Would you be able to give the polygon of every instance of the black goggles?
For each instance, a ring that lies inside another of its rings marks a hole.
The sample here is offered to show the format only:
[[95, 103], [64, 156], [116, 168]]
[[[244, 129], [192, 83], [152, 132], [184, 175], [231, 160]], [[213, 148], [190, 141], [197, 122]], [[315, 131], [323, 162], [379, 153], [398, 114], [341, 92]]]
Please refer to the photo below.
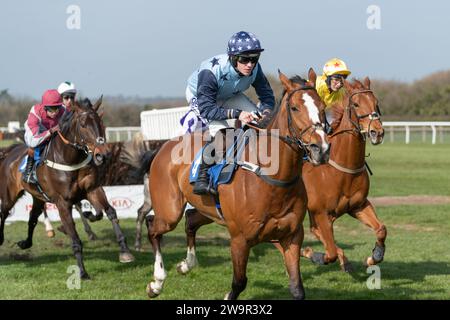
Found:
[[259, 55], [257, 56], [237, 56], [237, 61], [242, 64], [248, 64], [250, 61], [252, 64], [256, 64], [257, 63], [259, 59]]
[[45, 110], [47, 111], [54, 112], [60, 111], [59, 110], [61, 106], [45, 106]]
[[64, 100], [70, 100], [68, 99], [74, 100], [75, 98], [75, 96], [73, 95], [63, 95], [62, 98]]
[[347, 75], [337, 74], [329, 76], [333, 79], [338, 80], [340, 80], [341, 81], [346, 79], [347, 77]]

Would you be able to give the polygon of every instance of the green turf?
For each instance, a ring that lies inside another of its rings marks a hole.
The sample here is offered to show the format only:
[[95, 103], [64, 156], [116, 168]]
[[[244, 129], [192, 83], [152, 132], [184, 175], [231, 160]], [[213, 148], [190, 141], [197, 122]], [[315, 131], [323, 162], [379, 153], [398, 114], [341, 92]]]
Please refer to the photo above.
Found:
[[419, 195], [450, 195], [450, 145], [440, 144], [397, 144], [387, 143], [377, 146], [368, 146], [367, 151], [370, 156], [366, 159], [374, 174], [371, 178], [371, 183], [370, 196], [396, 196]]
[[[448, 246], [450, 223], [448, 216], [448, 206], [399, 206], [378, 208], [378, 214], [388, 228], [387, 250], [384, 261], [381, 265], [381, 290], [369, 290], [365, 284], [369, 276], [361, 262], [370, 254], [374, 244], [374, 236], [369, 229], [350, 217], [344, 217], [336, 222], [335, 237], [356, 269], [352, 275], [341, 272], [337, 263], [326, 266], [317, 266], [306, 260], [301, 260], [302, 274], [308, 299], [450, 299], [450, 253]], [[6, 241], [0, 249], [0, 299], [146, 299], [145, 288], [152, 275], [154, 261], [148, 241], [144, 236], [144, 253], [134, 252], [137, 261], [129, 264], [118, 263], [118, 250], [109, 221], [101, 221], [92, 225], [100, 240], [89, 242], [78, 224], [84, 242], [85, 265], [93, 280], [81, 282], [81, 289], [67, 289], [66, 282], [69, 276], [66, 269], [75, 262], [71, 253], [70, 242], [59, 232], [54, 240], [45, 237], [43, 224], [38, 224], [33, 248], [22, 251], [13, 244], [26, 235], [26, 223], [20, 222], [5, 227]], [[163, 243], [163, 254], [168, 276], [163, 293], [158, 299], [221, 299], [230, 288], [232, 275], [227, 232], [225, 228], [215, 225], [204, 226], [199, 232], [198, 247], [199, 267], [186, 276], [178, 275], [175, 264], [185, 256], [185, 241], [182, 222], [177, 229], [166, 236]], [[248, 287], [241, 295], [240, 299], [290, 299], [287, 279], [280, 254], [269, 244], [262, 244], [252, 249], [248, 267]], [[129, 219], [120, 221], [131, 244], [134, 240], [134, 220]], [[307, 233], [304, 243], [322, 251], [322, 246]]]

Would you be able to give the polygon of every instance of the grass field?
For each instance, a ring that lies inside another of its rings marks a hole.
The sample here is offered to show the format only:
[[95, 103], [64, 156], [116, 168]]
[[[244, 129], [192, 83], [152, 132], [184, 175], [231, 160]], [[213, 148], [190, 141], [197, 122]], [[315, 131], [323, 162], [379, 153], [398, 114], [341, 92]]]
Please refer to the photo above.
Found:
[[[381, 265], [381, 290], [369, 290], [366, 285], [368, 275], [361, 262], [371, 253], [375, 240], [371, 231], [352, 218], [346, 216], [336, 222], [335, 235], [337, 241], [355, 267], [355, 272], [351, 274], [342, 273], [338, 265], [317, 266], [304, 259], [300, 261], [307, 299], [450, 299], [450, 209], [448, 205], [423, 205], [419, 206], [378, 207], [377, 212], [388, 228], [387, 249], [384, 261]], [[148, 241], [144, 238], [144, 252], [134, 252], [137, 261], [126, 265], [118, 263], [118, 248], [109, 222], [105, 220], [91, 225], [100, 239], [89, 243], [78, 222], [80, 234], [84, 243], [85, 265], [93, 280], [82, 282], [81, 289], [69, 290], [66, 285], [69, 274], [66, 269], [75, 263], [71, 249], [70, 241], [59, 232], [54, 240], [46, 238], [42, 224], [36, 228], [34, 247], [23, 252], [14, 244], [26, 236], [27, 224], [21, 221], [5, 227], [5, 242], [0, 249], [0, 299], [146, 299], [145, 287], [152, 277], [154, 259]], [[371, 196], [422, 194], [435, 195], [449, 195], [450, 146], [422, 144], [418, 145], [387, 144], [367, 149], [372, 154], [368, 161], [373, 171]], [[232, 275], [227, 229], [214, 225], [206, 226], [199, 231], [198, 242], [198, 255], [200, 266], [187, 276], [176, 274], [176, 263], [185, 257], [185, 239], [182, 221], [178, 228], [163, 239], [163, 252], [168, 276], [163, 293], [158, 299], [221, 299], [230, 288]], [[248, 269], [248, 284], [240, 299], [290, 299], [287, 279], [280, 254], [269, 244], [262, 244], [252, 249]], [[121, 221], [130, 245], [134, 242], [134, 220], [128, 219]], [[322, 246], [309, 234], [307, 218], [305, 224], [306, 233], [305, 244], [323, 252]]]

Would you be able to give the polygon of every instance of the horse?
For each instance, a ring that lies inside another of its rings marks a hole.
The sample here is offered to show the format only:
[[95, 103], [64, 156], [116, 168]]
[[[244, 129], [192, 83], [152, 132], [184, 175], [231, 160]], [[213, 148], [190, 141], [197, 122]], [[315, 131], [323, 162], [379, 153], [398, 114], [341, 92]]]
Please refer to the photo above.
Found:
[[4, 224], [9, 212], [17, 200], [26, 191], [32, 195], [33, 203], [28, 224], [28, 238], [17, 243], [21, 249], [26, 249], [32, 247], [32, 237], [37, 220], [43, 209], [46, 201], [54, 203], [58, 209], [60, 218], [67, 233], [72, 240], [72, 247], [82, 279], [90, 278], [84, 266], [81, 240], [78, 236], [72, 216], [72, 205], [79, 202], [83, 199], [88, 199], [96, 210], [98, 216], [92, 216], [93, 221], [101, 219], [104, 210], [113, 226], [121, 251], [119, 255], [120, 262], [130, 262], [134, 260], [126, 244], [126, 240], [120, 228], [115, 210], [107, 201], [104, 191], [100, 186], [103, 170], [102, 166], [107, 156], [105, 140], [105, 129], [98, 113], [101, 102], [100, 98], [93, 107], [89, 100], [85, 98], [82, 102], [76, 101], [71, 112], [66, 113], [60, 121], [61, 130], [57, 135], [53, 135], [43, 152], [43, 165], [36, 167], [36, 173], [39, 183], [35, 185], [22, 181], [22, 174], [18, 169], [21, 161], [27, 152], [27, 145], [13, 145], [3, 154], [3, 158], [0, 164], [0, 172], [6, 181], [0, 188], [0, 215], [1, 219], [0, 228], [0, 246], [4, 240]]
[[[141, 135], [135, 135], [131, 141], [121, 142], [113, 142], [107, 143], [108, 156], [104, 165], [106, 170], [103, 176], [102, 186], [116, 186], [144, 184], [144, 202], [138, 210], [136, 222], [136, 234], [135, 247], [136, 251], [141, 251], [141, 243], [142, 227], [145, 217], [152, 209], [150, 198], [148, 191], [148, 177], [146, 173], [155, 154], [167, 140], [143, 140]], [[81, 203], [77, 203], [74, 208], [79, 212], [84, 228], [89, 240], [96, 240], [97, 236], [92, 230], [89, 223], [88, 217], [93, 214], [89, 211], [83, 211]], [[44, 217], [45, 231], [48, 237], [54, 237], [55, 233], [47, 214], [44, 208]], [[66, 234], [64, 227], [61, 225], [58, 230]]]
[[375, 232], [377, 238], [372, 254], [363, 262], [367, 266], [374, 265], [383, 261], [385, 250], [385, 243], [387, 232], [385, 225], [378, 219], [374, 207], [367, 198], [369, 193], [370, 181], [366, 168], [365, 161], [366, 139], [368, 138], [373, 145], [378, 145], [383, 141], [384, 131], [380, 117], [381, 113], [377, 99], [370, 87], [370, 80], [367, 76], [363, 82], [356, 80], [352, 83], [345, 81], [344, 85], [347, 93], [342, 102], [332, 107], [335, 119], [331, 125], [333, 133], [329, 138], [331, 144], [330, 159], [328, 163], [320, 167], [315, 167], [308, 163], [304, 164], [304, 171], [303, 175], [308, 196], [308, 208], [310, 219], [310, 231], [324, 244], [325, 254], [315, 252], [309, 247], [302, 250], [302, 256], [306, 257], [319, 264], [326, 264], [331, 263], [339, 259], [341, 269], [346, 272], [353, 272], [353, 267], [345, 256], [343, 250], [336, 245], [333, 232], [333, 223], [340, 217], [346, 213], [368, 226]]
[[[285, 89], [281, 103], [267, 127], [267, 134], [258, 134], [256, 138], [257, 142], [263, 142], [271, 151], [270, 163], [278, 165], [274, 173], [267, 174], [268, 168], [259, 161], [259, 175], [239, 167], [236, 171], [231, 184], [219, 185], [217, 196], [221, 206], [221, 213], [217, 211], [215, 199], [210, 195], [194, 195], [192, 186], [189, 182], [190, 169], [194, 154], [198, 152], [208, 131], [184, 135], [179, 139], [174, 139], [164, 144], [153, 160], [149, 174], [149, 189], [155, 214], [147, 219], [148, 237], [151, 243], [155, 259], [153, 279], [147, 286], [147, 294], [151, 299], [161, 294], [166, 276], [160, 244], [163, 235], [175, 228], [182, 217], [187, 202], [191, 203], [198, 211], [228, 229], [231, 238], [230, 243], [233, 268], [233, 278], [230, 292], [226, 294], [225, 299], [235, 300], [245, 288], [247, 283], [246, 271], [250, 248], [262, 242], [278, 240], [283, 251], [285, 265], [289, 278], [290, 291], [294, 299], [304, 299], [305, 295], [300, 272], [300, 249], [303, 239], [303, 220], [306, 213], [307, 200], [305, 187], [301, 177], [303, 156], [305, 151], [314, 163], [319, 164], [327, 160], [329, 146], [320, 116], [320, 109], [324, 106], [313, 85], [316, 75], [311, 68], [308, 81], [300, 78], [289, 79], [279, 71], [279, 78]], [[251, 145], [245, 147], [247, 155]], [[271, 142], [277, 142], [273, 148]]]
[[[333, 222], [346, 213], [372, 228], [375, 232], [377, 240], [371, 255], [363, 262], [367, 266], [379, 263], [383, 260], [387, 233], [385, 225], [378, 219], [374, 207], [367, 198], [369, 190], [370, 182], [365, 166], [365, 158], [366, 136], [374, 146], [383, 142], [384, 132], [380, 118], [381, 114], [376, 96], [370, 88], [370, 79], [366, 78], [361, 82], [355, 79], [353, 83], [345, 81], [344, 85], [347, 92], [343, 102], [332, 107], [335, 119], [331, 125], [333, 133], [329, 137], [331, 146], [329, 163], [315, 166], [308, 162], [303, 163], [303, 176], [308, 198], [308, 211], [310, 219], [310, 230], [323, 244], [326, 250], [325, 254], [313, 251], [310, 247], [301, 250], [301, 255], [309, 259], [314, 263], [322, 265], [334, 262], [338, 257], [342, 271], [353, 272], [353, 267], [344, 254], [343, 250], [336, 246], [333, 233]], [[182, 274], [186, 274], [197, 265], [195, 246], [196, 231], [203, 225], [212, 223], [211, 219], [200, 214], [193, 209], [186, 212], [185, 229], [187, 240], [187, 253], [186, 258], [177, 264], [177, 271]]]

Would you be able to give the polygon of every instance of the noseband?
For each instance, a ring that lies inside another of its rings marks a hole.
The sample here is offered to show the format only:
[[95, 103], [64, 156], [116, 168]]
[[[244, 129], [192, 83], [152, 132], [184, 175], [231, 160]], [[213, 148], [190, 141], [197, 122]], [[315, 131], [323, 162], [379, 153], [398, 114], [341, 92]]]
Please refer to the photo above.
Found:
[[[366, 114], [360, 115], [356, 111], [358, 106], [352, 101], [353, 96], [364, 93], [373, 93], [373, 91], [369, 89], [357, 91], [351, 94], [348, 99], [348, 106], [344, 109], [348, 110], [348, 116], [350, 121], [354, 127], [353, 129], [345, 129], [337, 132], [331, 135], [331, 138], [339, 134], [345, 132], [353, 131], [360, 135], [365, 142], [366, 136], [364, 135], [365, 131], [361, 128], [360, 121], [365, 118], [369, 118], [368, 132], [370, 132], [370, 128], [373, 121], [377, 120], [381, 122], [380, 118], [381, 114], [377, 105], [377, 111], [371, 112]], [[351, 114], [352, 110], [355, 114], [358, 121], [356, 122], [352, 120]]]

